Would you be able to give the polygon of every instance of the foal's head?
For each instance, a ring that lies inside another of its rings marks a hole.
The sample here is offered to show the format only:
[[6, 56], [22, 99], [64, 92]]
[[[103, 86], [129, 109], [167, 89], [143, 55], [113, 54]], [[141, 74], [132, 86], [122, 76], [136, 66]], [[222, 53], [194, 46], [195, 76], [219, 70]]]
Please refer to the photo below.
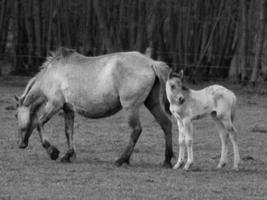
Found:
[[35, 125], [33, 118], [33, 113], [30, 107], [31, 106], [27, 106], [23, 105], [22, 101], [23, 100], [15, 96], [16, 104], [16, 112], [15, 116], [18, 122], [18, 142], [19, 148], [25, 148], [28, 146], [28, 142], [29, 138], [31, 135], [34, 128], [34, 123]]
[[168, 79], [166, 83], [166, 87], [167, 95], [171, 96], [173, 103], [178, 103], [179, 105], [183, 104], [185, 100], [185, 96], [184, 92], [188, 90], [188, 89], [184, 87], [182, 83], [183, 81], [184, 73], [182, 69], [179, 73], [178, 73], [171, 71], [169, 74]]

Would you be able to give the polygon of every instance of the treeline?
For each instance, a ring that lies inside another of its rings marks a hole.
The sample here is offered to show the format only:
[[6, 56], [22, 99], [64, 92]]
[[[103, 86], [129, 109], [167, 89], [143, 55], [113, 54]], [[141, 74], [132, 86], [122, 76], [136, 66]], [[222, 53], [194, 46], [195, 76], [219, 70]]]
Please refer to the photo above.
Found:
[[148, 47], [152, 50], [152, 57], [158, 59], [166, 61], [170, 66], [177, 70], [184, 69], [191, 80], [202, 78], [208, 79], [213, 78], [227, 78], [231, 71], [232, 78], [245, 83], [249, 81], [256, 82], [261, 70], [261, 59], [265, 33], [265, 21], [266, 0], [139, 0], [20, 0], [0, 0], [0, 60], [9, 60], [14, 68], [14, 73], [25, 73], [36, 72], [40, 64], [49, 52], [60, 46], [73, 48], [84, 54], [92, 56], [110, 52], [136, 50], [144, 53]]

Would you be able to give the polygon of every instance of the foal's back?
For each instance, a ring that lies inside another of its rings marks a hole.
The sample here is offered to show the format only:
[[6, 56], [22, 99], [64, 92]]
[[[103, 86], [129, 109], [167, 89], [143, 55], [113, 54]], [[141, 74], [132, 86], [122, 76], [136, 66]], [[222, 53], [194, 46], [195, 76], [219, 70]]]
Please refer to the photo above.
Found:
[[207, 95], [211, 100], [213, 112], [213, 110], [216, 111], [217, 116], [219, 117], [219, 116], [224, 114], [230, 110], [234, 110], [230, 113], [233, 113], [235, 108], [236, 100], [236, 95], [230, 90], [220, 85], [212, 85], [203, 89], [202, 92]]

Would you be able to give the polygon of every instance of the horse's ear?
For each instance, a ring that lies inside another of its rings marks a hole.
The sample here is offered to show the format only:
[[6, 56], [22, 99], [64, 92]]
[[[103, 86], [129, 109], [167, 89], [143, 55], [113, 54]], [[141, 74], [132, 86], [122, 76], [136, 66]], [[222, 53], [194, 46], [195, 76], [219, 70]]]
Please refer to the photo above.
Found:
[[16, 95], [14, 96], [16, 107], [19, 107], [20, 103], [20, 98]]
[[18, 107], [22, 105], [22, 101], [24, 101], [16, 95], [14, 97], [16, 104], [17, 108]]
[[16, 94], [14, 97], [14, 98], [17, 103], [19, 102], [19, 98]]

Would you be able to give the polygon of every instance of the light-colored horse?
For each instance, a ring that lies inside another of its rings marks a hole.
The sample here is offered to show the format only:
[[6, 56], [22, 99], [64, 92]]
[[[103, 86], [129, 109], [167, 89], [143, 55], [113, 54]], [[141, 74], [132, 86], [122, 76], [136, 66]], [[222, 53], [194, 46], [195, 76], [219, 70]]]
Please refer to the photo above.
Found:
[[240, 161], [239, 151], [237, 141], [237, 131], [233, 124], [236, 100], [235, 94], [231, 91], [219, 85], [213, 85], [200, 90], [193, 90], [185, 87], [182, 82], [183, 76], [183, 70], [180, 73], [170, 72], [166, 85], [166, 91], [168, 100], [170, 103], [170, 110], [174, 117], [176, 118], [179, 130], [179, 157], [174, 169], [180, 168], [184, 164], [185, 148], [186, 148], [188, 157], [184, 167], [185, 171], [189, 169], [193, 162], [193, 129], [192, 120], [198, 119], [208, 115], [211, 115], [216, 124], [221, 140], [221, 157], [217, 168], [223, 168], [227, 162], [227, 155], [228, 151], [227, 142], [229, 135], [233, 146], [234, 156], [234, 162], [233, 169], [238, 170], [238, 165]]
[[120, 157], [116, 162], [117, 166], [125, 163], [129, 164], [129, 160], [135, 145], [140, 135], [142, 130], [139, 118], [139, 110], [141, 105], [144, 104], [154, 116], [157, 121], [165, 133], [165, 158], [164, 165], [170, 167], [173, 154], [172, 149], [172, 141], [170, 113], [165, 91], [165, 83], [167, 79], [169, 68], [165, 63], [153, 60], [137, 52], [131, 52], [117, 53], [94, 57], [86, 57], [72, 50], [64, 48], [60, 48], [49, 57], [42, 67], [42, 70], [33, 78], [28, 83], [23, 94], [17, 100], [17, 115], [19, 130], [19, 147], [23, 148], [27, 147], [29, 138], [33, 130], [37, 128], [41, 139], [41, 143], [52, 159], [57, 159], [59, 154], [58, 148], [50, 144], [48, 137], [43, 130], [44, 124], [55, 114], [61, 109], [64, 111], [65, 125], [65, 132], [67, 140], [68, 150], [60, 160], [66, 162], [72, 161], [75, 157], [75, 146], [73, 142], [73, 132], [74, 116], [76, 112], [88, 118], [100, 118], [112, 115], [123, 109], [127, 111], [129, 125], [132, 129], [130, 140], [127, 147]]

